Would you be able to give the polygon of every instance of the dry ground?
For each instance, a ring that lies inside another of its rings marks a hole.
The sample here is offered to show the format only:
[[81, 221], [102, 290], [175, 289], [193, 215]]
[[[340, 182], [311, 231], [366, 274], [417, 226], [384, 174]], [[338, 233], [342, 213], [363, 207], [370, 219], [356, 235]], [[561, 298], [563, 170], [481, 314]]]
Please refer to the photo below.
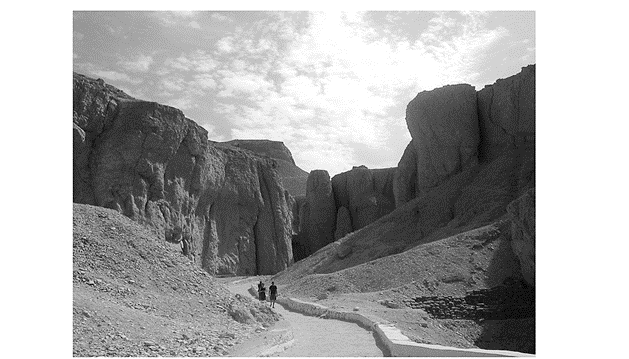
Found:
[[232, 346], [273, 324], [280, 316], [248, 297], [234, 296], [225, 286], [183, 257], [177, 247], [161, 241], [149, 230], [112, 210], [86, 205], [74, 204], [73, 229], [73, 356], [218, 356], [227, 354]]

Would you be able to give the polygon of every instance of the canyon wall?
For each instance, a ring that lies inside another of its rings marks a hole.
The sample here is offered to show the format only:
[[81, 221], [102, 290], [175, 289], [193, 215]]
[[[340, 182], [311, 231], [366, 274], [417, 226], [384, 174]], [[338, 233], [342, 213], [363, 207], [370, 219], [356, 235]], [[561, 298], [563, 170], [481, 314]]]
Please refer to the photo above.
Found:
[[180, 110], [153, 102], [137, 100], [100, 80], [96, 80], [74, 73], [73, 106], [74, 175], [73, 202], [112, 208], [137, 221], [149, 225], [167, 241], [174, 242], [186, 239], [191, 243], [191, 257], [210, 273], [243, 275], [272, 274], [282, 270], [293, 262], [291, 243], [292, 229], [292, 205], [290, 196], [284, 189], [276, 170], [274, 161], [234, 147], [207, 140], [207, 131], [186, 117]]

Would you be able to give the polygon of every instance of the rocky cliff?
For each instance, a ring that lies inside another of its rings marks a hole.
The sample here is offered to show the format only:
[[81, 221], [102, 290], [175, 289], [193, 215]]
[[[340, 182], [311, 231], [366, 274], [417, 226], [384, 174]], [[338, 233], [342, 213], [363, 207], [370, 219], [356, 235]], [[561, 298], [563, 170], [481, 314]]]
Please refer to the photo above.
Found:
[[439, 186], [452, 176], [476, 165], [489, 162], [512, 150], [525, 153], [525, 157], [534, 159], [535, 135], [535, 65], [530, 65], [523, 68], [521, 72], [505, 79], [501, 79], [477, 92], [469, 85], [451, 85], [420, 93], [407, 105], [406, 120], [412, 139], [399, 162], [395, 175], [394, 186], [395, 202], [398, 207], [426, 191]]
[[224, 143], [229, 145], [243, 149], [249, 150], [261, 156], [271, 158], [275, 160], [277, 165], [276, 169], [284, 187], [293, 197], [306, 196], [306, 185], [308, 173], [297, 166], [289, 149], [281, 141], [259, 140], [233, 140]]
[[104, 83], [75, 73], [73, 77], [74, 182], [73, 199], [75, 203], [93, 204], [114, 209], [135, 220], [149, 225], [169, 242], [189, 239], [192, 251], [191, 257], [209, 273], [247, 275], [275, 273], [287, 267], [293, 260], [291, 244], [292, 209], [288, 193], [284, 190], [275, 168], [277, 163], [243, 150], [209, 141], [205, 130], [186, 117], [180, 110], [153, 102], [137, 100]]
[[354, 231], [364, 227], [392, 211], [395, 207], [393, 188], [393, 183], [395, 168], [375, 169], [370, 169], [364, 166], [357, 166], [351, 170], [336, 175], [330, 180], [327, 171], [319, 170], [312, 171], [309, 176], [306, 199], [299, 204], [299, 233], [294, 237], [293, 246], [300, 248], [299, 253], [295, 255], [295, 260], [299, 260], [315, 252], [322, 247]]

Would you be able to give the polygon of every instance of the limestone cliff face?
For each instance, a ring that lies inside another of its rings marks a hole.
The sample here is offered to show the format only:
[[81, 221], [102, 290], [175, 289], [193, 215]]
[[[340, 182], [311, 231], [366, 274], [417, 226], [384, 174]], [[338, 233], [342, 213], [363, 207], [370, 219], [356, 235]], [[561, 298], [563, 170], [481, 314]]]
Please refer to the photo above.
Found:
[[424, 91], [418, 94], [407, 106], [406, 117], [407, 124], [412, 137], [417, 158], [416, 177], [416, 189], [418, 193], [437, 186], [450, 176], [474, 165], [478, 164], [477, 155], [479, 140], [478, 119], [476, 101], [476, 91], [472, 85], [463, 84], [446, 86], [430, 91]]
[[282, 187], [272, 161], [241, 150], [208, 141], [206, 131], [174, 108], [156, 103], [133, 99], [113, 87], [78, 74], [74, 74], [74, 202], [98, 205], [114, 209], [137, 221], [150, 225], [168, 241], [175, 242], [184, 237], [190, 240], [194, 259], [210, 273], [247, 275], [275, 273], [287, 267], [293, 260], [290, 242], [292, 213], [287, 195]]
[[520, 197], [509, 204], [507, 208], [511, 221], [512, 248], [520, 262], [521, 270], [524, 278], [530, 285], [535, 286], [535, 188], [532, 188]]
[[530, 65], [523, 68], [521, 72], [505, 79], [501, 79], [477, 92], [469, 85], [452, 85], [420, 93], [407, 106], [406, 120], [412, 140], [407, 147], [398, 165], [395, 176], [394, 188], [396, 208], [427, 191], [438, 186], [448, 178], [480, 163], [487, 163], [507, 153], [519, 153], [518, 157], [525, 161], [534, 160], [535, 138], [535, 65]]
[[308, 173], [297, 166], [289, 149], [281, 141], [259, 140], [233, 140], [224, 143], [226, 144], [251, 151], [258, 155], [276, 160], [277, 165], [276, 169], [284, 187], [293, 197], [305, 196], [306, 192], [306, 185]]
[[377, 169], [370, 169], [364, 166], [358, 166], [349, 171], [344, 172], [336, 175], [332, 178], [332, 182], [337, 210], [343, 207], [349, 210], [349, 215], [351, 223], [351, 227], [347, 233], [362, 228], [388, 213], [392, 211], [395, 207], [393, 191], [393, 177], [395, 173], [395, 168]]
[[364, 166], [358, 166], [351, 170], [336, 175], [330, 180], [327, 171], [319, 170], [312, 171], [309, 176], [306, 199], [301, 202], [298, 207], [299, 219], [298, 232], [293, 239], [293, 249], [298, 248], [299, 254], [295, 256], [295, 260], [303, 259], [324, 246], [370, 224], [395, 209], [393, 178], [395, 174], [395, 168], [375, 169], [369, 169]]
[[530, 65], [523, 68], [520, 73], [504, 79], [499, 79], [492, 85], [485, 86], [482, 90], [478, 91], [478, 107], [480, 134], [479, 158], [483, 161], [487, 161], [499, 156], [504, 149], [510, 146], [526, 147], [530, 148], [535, 146], [535, 65]]
[[304, 228], [306, 235], [306, 245], [309, 254], [334, 241], [334, 236], [336, 213], [334, 198], [331, 181], [328, 172], [324, 170], [314, 170], [310, 172], [307, 183], [306, 202], [306, 207], [304, 213]]

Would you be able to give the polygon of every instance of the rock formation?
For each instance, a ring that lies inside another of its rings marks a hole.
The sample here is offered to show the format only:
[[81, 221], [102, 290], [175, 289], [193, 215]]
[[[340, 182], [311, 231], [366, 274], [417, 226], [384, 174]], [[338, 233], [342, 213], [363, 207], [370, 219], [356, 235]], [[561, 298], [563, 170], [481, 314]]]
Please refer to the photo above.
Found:
[[137, 100], [110, 86], [78, 74], [74, 74], [74, 202], [92, 204], [114, 209], [139, 222], [150, 225], [168, 241], [175, 242], [182, 238], [190, 239], [194, 260], [210, 273], [246, 275], [275, 273], [287, 267], [292, 261], [291, 236], [292, 213], [287, 195], [283, 189], [272, 161], [235, 148], [208, 141], [206, 131], [174, 108], [152, 102]]
[[449, 85], [429, 91], [424, 91], [420, 93], [408, 104], [406, 112], [406, 120], [416, 152], [417, 159], [416, 176], [416, 191], [421, 192], [437, 186], [450, 176], [478, 163], [477, 155], [479, 140], [478, 119], [476, 101], [476, 92], [473, 86], [465, 84], [459, 85]]
[[412, 141], [410, 141], [405, 150], [395, 170], [393, 183], [393, 187], [395, 206], [398, 207], [411, 200], [416, 197], [417, 171], [417, 153]]
[[512, 248], [514, 252], [519, 259], [523, 277], [531, 286], [535, 286], [535, 189], [532, 188], [520, 197], [509, 204], [507, 209], [511, 219]]
[[505, 79], [501, 79], [477, 92], [469, 85], [451, 85], [420, 93], [408, 104], [406, 121], [412, 138], [399, 163], [395, 174], [394, 187], [396, 208], [425, 192], [441, 184], [448, 178], [480, 163], [486, 163], [508, 153], [510, 157], [515, 149], [520, 160], [534, 164], [535, 136], [535, 65], [530, 65], [523, 68], [521, 72]]
[[334, 236], [336, 213], [335, 202], [330, 179], [328, 172], [324, 170], [314, 170], [309, 173], [307, 184], [306, 200], [304, 218], [304, 229], [306, 234], [308, 253], [313, 253], [320, 248], [334, 241]]
[[343, 237], [352, 231], [352, 227], [350, 214], [347, 208], [342, 205], [338, 210], [337, 214], [336, 223], [336, 227], [334, 237], [335, 241]]
[[224, 143], [232, 146], [252, 151], [258, 155], [276, 160], [277, 167], [276, 168], [284, 188], [294, 197], [305, 196], [306, 192], [306, 184], [308, 176], [307, 172], [296, 166], [295, 162], [289, 149], [281, 141], [259, 140], [233, 140]]
[[395, 168], [380, 169], [369, 169], [364, 166], [358, 166], [349, 171], [338, 174], [332, 178], [332, 184], [334, 192], [336, 207], [338, 209], [344, 207], [348, 209], [350, 214], [351, 226], [350, 232], [361, 228], [373, 222], [384, 215], [390, 212], [395, 208], [393, 192], [393, 177], [395, 172]]
[[480, 134], [479, 158], [483, 161], [491, 160], [501, 153], [506, 147], [515, 145], [520, 146], [525, 145], [529, 147], [534, 146], [535, 136], [535, 65], [530, 65], [523, 68], [520, 73], [504, 79], [499, 79], [492, 85], [488, 85], [478, 92], [478, 107]]

